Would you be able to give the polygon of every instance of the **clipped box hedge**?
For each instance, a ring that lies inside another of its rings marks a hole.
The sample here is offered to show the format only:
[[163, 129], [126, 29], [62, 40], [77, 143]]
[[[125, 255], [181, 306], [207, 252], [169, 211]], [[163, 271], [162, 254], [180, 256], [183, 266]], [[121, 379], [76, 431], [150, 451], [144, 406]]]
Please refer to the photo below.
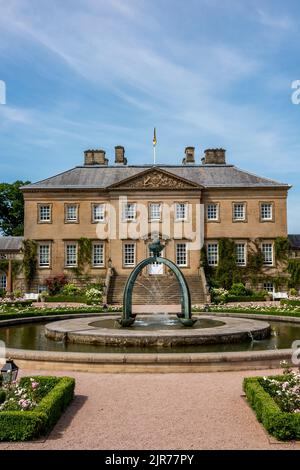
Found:
[[[37, 376], [33, 378], [42, 385], [53, 386], [47, 395], [40, 401], [35, 409], [31, 411], [0, 411], [0, 441], [21, 441], [30, 440], [45, 434], [51, 430], [73, 398], [74, 397], [75, 381], [73, 378], [67, 377], [58, 378], [58, 377]], [[31, 378], [25, 377], [20, 380], [20, 386]]]
[[[282, 411], [268, 392], [266, 392], [261, 384], [262, 377], [253, 377], [249, 378], [245, 378], [243, 382], [243, 387], [248, 401], [254, 411], [255, 411], [258, 421], [262, 423], [266, 430], [275, 437], [280, 440], [300, 439], [300, 413], [291, 413]], [[283, 376], [273, 376], [272, 379], [283, 380]]]

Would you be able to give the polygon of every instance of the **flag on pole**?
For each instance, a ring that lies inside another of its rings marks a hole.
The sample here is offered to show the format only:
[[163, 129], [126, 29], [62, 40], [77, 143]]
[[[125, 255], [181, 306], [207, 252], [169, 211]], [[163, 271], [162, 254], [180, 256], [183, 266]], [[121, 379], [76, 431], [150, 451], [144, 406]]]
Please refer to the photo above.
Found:
[[153, 146], [155, 147], [157, 142], [156, 135], [156, 128], [154, 128], [153, 142]]

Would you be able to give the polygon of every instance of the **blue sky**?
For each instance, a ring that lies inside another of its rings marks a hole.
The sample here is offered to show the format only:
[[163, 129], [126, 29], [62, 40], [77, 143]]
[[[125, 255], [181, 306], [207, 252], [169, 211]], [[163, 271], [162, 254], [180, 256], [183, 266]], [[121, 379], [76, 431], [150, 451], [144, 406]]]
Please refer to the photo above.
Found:
[[300, 233], [300, 180], [299, 176], [300, 142], [300, 105], [291, 104], [292, 82], [300, 78], [300, 32], [299, 5], [298, 1], [256, 0], [47, 0], [0, 0], [0, 79], [5, 81], [7, 89], [6, 105], [0, 105], [0, 181], [21, 179], [38, 180], [82, 163], [84, 150], [88, 148], [103, 148], [113, 163], [115, 145], [124, 145], [129, 163], [151, 163], [153, 126], [157, 127], [157, 157], [159, 163], [180, 163], [186, 146], [196, 146], [196, 157], [199, 162], [204, 149], [210, 147], [223, 147], [227, 149], [227, 161], [252, 172], [294, 185], [289, 196], [289, 233]]

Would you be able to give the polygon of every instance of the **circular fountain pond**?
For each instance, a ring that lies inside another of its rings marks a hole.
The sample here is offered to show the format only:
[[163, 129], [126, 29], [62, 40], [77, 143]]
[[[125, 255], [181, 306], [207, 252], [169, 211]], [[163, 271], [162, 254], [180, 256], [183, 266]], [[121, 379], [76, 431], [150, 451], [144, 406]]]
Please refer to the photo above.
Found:
[[233, 343], [253, 340], [260, 340], [270, 336], [271, 330], [270, 325], [266, 322], [241, 318], [231, 318], [221, 317], [217, 319], [211, 316], [202, 316], [195, 317], [196, 321], [193, 327], [183, 327], [176, 316], [143, 315], [137, 319], [131, 327], [121, 327], [114, 316], [109, 316], [96, 320], [92, 318], [78, 318], [50, 323], [45, 326], [45, 333], [47, 337], [53, 340], [66, 342], [114, 346], [124, 346], [128, 347], [137, 346], [141, 347], [162, 346], [167, 347], [193, 345]]

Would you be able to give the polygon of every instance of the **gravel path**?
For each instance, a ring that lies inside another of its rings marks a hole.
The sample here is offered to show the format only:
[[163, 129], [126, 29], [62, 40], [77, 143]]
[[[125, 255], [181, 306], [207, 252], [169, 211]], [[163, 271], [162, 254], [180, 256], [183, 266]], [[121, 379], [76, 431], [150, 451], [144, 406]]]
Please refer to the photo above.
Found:
[[209, 373], [163, 374], [112, 374], [70, 373], [76, 380], [76, 398], [49, 436], [45, 439], [30, 443], [0, 443], [0, 450], [11, 449], [160, 449], [300, 449], [300, 443], [279, 443], [273, 438], [269, 438], [242, 396], [242, 380], [244, 376], [275, 374], [275, 370], [271, 371]]

